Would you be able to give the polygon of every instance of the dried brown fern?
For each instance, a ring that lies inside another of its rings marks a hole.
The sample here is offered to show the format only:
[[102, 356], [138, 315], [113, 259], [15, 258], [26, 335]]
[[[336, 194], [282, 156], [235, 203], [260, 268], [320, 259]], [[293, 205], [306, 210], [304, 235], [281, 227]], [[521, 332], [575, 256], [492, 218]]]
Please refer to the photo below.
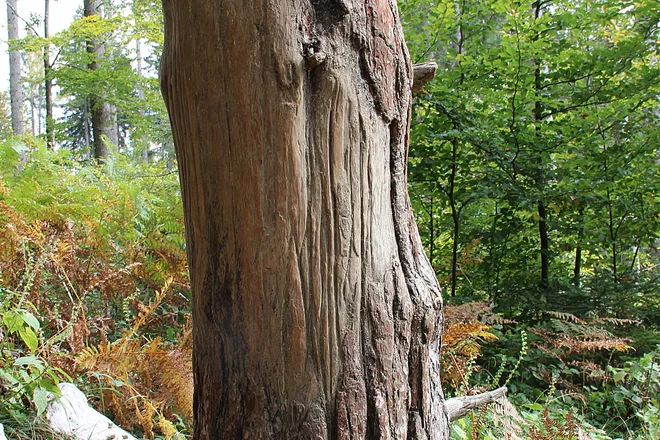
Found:
[[580, 429], [573, 416], [572, 410], [567, 413], [563, 424], [552, 419], [549, 415], [547, 407], [543, 409], [541, 423], [542, 421], [542, 428], [532, 426], [529, 430], [529, 438], [532, 440], [578, 440], [581, 436]]
[[189, 338], [187, 326], [182, 336], [180, 345], [175, 347], [164, 343], [159, 337], [147, 342], [138, 337], [140, 329], [150, 321], [173, 283], [170, 278], [162, 288], [148, 304], [141, 304], [130, 329], [126, 330], [120, 339], [111, 343], [107, 341], [85, 348], [76, 358], [76, 364], [80, 370], [92, 373], [102, 381], [104, 390], [103, 399], [107, 408], [128, 428], [141, 427], [145, 437], [153, 437], [155, 427], [168, 430], [174, 425], [164, 422], [169, 415], [179, 414], [190, 421], [192, 417], [192, 374], [191, 351], [188, 345]]
[[520, 440], [523, 430], [521, 427], [523, 420], [519, 413], [510, 401], [505, 396], [495, 401], [492, 407], [493, 422], [496, 427], [501, 427], [500, 431], [502, 440]]
[[441, 354], [441, 359], [443, 371], [443, 378], [454, 390], [462, 386], [467, 389], [467, 376], [474, 365], [474, 360], [481, 354], [481, 344], [497, 340], [497, 336], [490, 332], [491, 326], [485, 322], [493, 322], [496, 315], [492, 313], [492, 306], [482, 302], [473, 302], [455, 306], [449, 305], [445, 307], [445, 328], [443, 334]]

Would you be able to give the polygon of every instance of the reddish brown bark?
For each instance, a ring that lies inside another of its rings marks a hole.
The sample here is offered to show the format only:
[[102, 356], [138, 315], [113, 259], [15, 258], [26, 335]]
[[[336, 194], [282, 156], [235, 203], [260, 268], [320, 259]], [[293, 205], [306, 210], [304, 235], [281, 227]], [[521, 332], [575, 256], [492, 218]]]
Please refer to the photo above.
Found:
[[438, 357], [442, 324], [441, 297], [434, 274], [423, 252], [405, 187], [412, 72], [394, 1], [380, 0], [243, 0], [165, 0], [166, 38], [161, 70], [161, 81], [173, 128], [183, 195], [193, 298], [196, 439], [264, 438], [281, 439], [448, 439], [448, 421], [438, 375]]

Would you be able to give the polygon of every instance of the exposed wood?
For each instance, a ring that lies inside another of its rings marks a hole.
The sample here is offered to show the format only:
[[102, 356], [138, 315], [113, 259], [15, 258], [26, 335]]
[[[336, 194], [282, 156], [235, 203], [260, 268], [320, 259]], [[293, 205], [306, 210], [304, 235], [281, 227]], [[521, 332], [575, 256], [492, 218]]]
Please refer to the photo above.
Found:
[[184, 205], [194, 316], [195, 439], [381, 439], [438, 440], [450, 438], [439, 374], [442, 299], [436, 277], [423, 251], [407, 192], [406, 163], [413, 73], [394, 0], [246, 0], [238, 2], [212, 0], [164, 1], [165, 42], [161, 68], [161, 83], [173, 127]]
[[429, 82], [435, 77], [438, 66], [436, 62], [424, 62], [426, 63], [417, 64], [413, 65], [413, 76], [414, 74], [412, 91], [415, 93], [421, 91], [425, 85]]
[[466, 416], [473, 409], [486, 405], [506, 396], [507, 391], [507, 387], [502, 387], [495, 390], [472, 396], [464, 396], [448, 399], [445, 403], [445, 405], [448, 415], [450, 421], [454, 421]]

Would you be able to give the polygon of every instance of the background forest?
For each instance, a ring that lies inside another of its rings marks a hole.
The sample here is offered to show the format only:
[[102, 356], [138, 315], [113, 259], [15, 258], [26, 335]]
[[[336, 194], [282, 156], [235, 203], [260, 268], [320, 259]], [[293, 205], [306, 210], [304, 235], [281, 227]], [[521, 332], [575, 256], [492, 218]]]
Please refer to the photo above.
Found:
[[[562, 0], [528, 3], [509, 0], [413, 0], [398, 2], [412, 60], [438, 62], [437, 77], [414, 97], [408, 185], [426, 250], [444, 290], [447, 323], [443, 343], [443, 379], [447, 396], [473, 393], [508, 385], [508, 400], [481, 409], [452, 425], [454, 439], [660, 439], [660, 201], [659, 46], [660, 3], [652, 0]], [[25, 1], [7, 0], [9, 20], [14, 15], [20, 34], [8, 44], [20, 64], [12, 82], [14, 113], [8, 91], [0, 96], [0, 417], [9, 438], [53, 438], [39, 419], [58, 381], [72, 381], [84, 389], [97, 406], [126, 429], [148, 438], [183, 438], [190, 433], [192, 402], [190, 302], [181, 201], [169, 123], [158, 87], [157, 72], [163, 37], [160, 0], [86, 0], [65, 31], [49, 33], [49, 0], [41, 14], [20, 14]]]

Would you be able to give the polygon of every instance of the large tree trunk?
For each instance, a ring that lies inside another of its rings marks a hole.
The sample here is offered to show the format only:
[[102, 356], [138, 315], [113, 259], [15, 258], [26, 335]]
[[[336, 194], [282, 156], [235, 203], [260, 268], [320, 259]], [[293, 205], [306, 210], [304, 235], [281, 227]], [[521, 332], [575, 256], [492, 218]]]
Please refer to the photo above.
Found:
[[166, 39], [162, 62], [161, 81], [172, 123], [183, 195], [193, 298], [196, 439], [270, 438], [275, 439], [447, 439], [449, 429], [438, 369], [442, 327], [441, 296], [435, 275], [423, 251], [407, 195], [406, 170], [412, 71], [394, 0], [242, 0], [164, 0]]
[[[104, 93], [100, 92], [90, 97], [93, 142], [94, 148], [94, 158], [102, 162], [108, 157], [110, 153], [105, 138], [112, 142], [116, 139], [115, 134], [112, 117], [113, 111], [113, 106], [105, 100]], [[99, 69], [98, 61], [105, 53], [105, 47], [103, 43], [97, 39], [93, 39], [86, 42], [87, 52], [91, 55], [91, 59], [88, 65], [88, 69], [92, 71]], [[88, 17], [101, 14], [100, 8], [102, 4], [101, 0], [84, 0], [84, 16]]]
[[[9, 50], [10, 87], [11, 117], [12, 130], [15, 135], [22, 136], [24, 135], [23, 103], [24, 102], [23, 91], [21, 81], [21, 58], [19, 50]], [[8, 40], [15, 40], [19, 38], [19, 21], [17, 13], [17, 0], [7, 0], [7, 14], [8, 36]]]

